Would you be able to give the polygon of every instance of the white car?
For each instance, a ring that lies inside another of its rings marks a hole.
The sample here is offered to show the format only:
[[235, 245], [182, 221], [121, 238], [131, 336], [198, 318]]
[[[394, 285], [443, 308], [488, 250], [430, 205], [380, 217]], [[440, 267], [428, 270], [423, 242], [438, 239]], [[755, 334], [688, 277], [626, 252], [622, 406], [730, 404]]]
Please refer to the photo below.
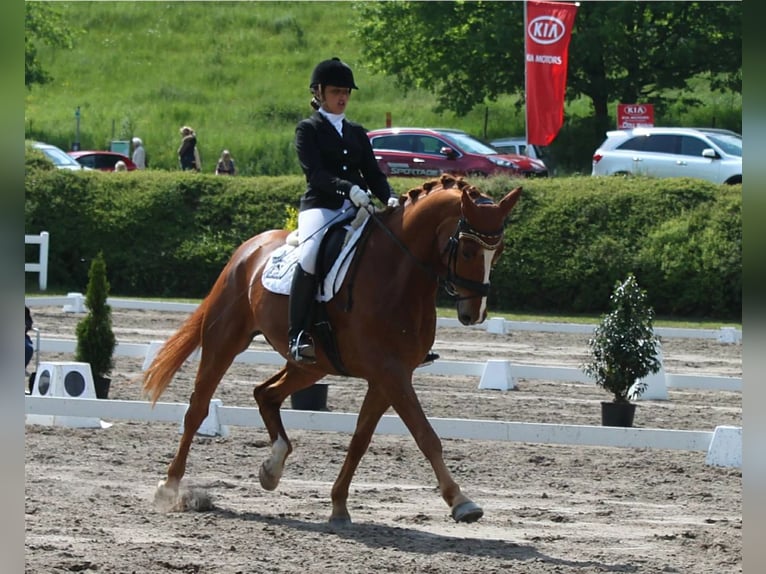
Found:
[[54, 165], [58, 169], [81, 170], [86, 169], [72, 157], [61, 149], [53, 145], [40, 142], [35, 142], [31, 145], [42, 152]]
[[594, 153], [592, 160], [592, 176], [615, 175], [640, 175], [654, 177], [687, 177], [704, 179], [717, 184], [740, 184], [742, 180], [742, 137], [735, 132], [710, 128], [691, 128], [648, 127], [608, 131], [606, 139]]

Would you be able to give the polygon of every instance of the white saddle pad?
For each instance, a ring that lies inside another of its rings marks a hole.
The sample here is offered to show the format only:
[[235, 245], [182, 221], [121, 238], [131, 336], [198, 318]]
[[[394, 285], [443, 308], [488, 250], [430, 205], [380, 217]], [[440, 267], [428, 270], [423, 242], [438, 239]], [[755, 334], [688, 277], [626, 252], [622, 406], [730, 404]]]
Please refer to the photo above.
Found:
[[[298, 261], [298, 247], [291, 245], [285, 244], [273, 252], [266, 264], [262, 277], [262, 283], [267, 290], [278, 294], [289, 295], [291, 283], [295, 267]], [[349, 223], [345, 228], [351, 233], [324, 281], [324, 291], [318, 289], [316, 297], [318, 301], [329, 301], [339, 290], [346, 275], [359, 239], [370, 218], [366, 218], [358, 228], [352, 229]]]

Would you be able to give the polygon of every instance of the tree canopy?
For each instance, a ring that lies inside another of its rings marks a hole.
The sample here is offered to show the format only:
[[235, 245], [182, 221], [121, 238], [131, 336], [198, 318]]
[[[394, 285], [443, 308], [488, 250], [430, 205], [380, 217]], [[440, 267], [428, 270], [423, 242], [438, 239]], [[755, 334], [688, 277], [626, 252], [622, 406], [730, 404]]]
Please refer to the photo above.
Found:
[[54, 47], [71, 49], [75, 33], [65, 22], [58, 7], [48, 2], [25, 2], [25, 86], [29, 89], [35, 84], [43, 84], [49, 82], [52, 78], [50, 73], [42, 65], [38, 58], [38, 43], [44, 43]]
[[[608, 125], [608, 104], [616, 100], [633, 103], [650, 100], [661, 108], [666, 89], [687, 89], [690, 78], [706, 73], [715, 87], [741, 92], [742, 38], [742, 2], [682, 2], [584, 2], [579, 6], [570, 42], [567, 96], [569, 101], [583, 95], [591, 99], [597, 125]], [[393, 76], [400, 86], [426, 88], [436, 95], [441, 108], [464, 114], [485, 101], [495, 101], [500, 94], [524, 94], [524, 2], [452, 2], [361, 2], [355, 5], [358, 16], [358, 34], [363, 40], [363, 56], [372, 69]]]

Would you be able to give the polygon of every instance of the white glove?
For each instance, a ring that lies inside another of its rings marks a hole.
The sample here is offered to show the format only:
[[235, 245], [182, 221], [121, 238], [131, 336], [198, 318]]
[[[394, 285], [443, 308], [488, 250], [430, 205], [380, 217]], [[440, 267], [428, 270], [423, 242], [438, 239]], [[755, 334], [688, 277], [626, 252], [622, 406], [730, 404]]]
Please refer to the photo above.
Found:
[[392, 196], [388, 199], [387, 203], [387, 207], [392, 208], [398, 207], [399, 203], [399, 198], [394, 196]]
[[357, 207], [366, 207], [370, 204], [371, 200], [369, 194], [358, 186], [354, 185], [350, 190], [349, 197], [352, 203]]

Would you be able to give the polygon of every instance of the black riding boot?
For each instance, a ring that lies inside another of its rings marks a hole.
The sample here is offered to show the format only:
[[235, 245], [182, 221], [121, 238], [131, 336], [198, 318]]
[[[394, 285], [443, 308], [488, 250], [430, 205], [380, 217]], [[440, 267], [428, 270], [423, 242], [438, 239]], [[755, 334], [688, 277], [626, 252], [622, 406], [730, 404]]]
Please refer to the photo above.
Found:
[[314, 363], [316, 359], [314, 343], [309, 331], [312, 319], [312, 314], [316, 292], [316, 276], [305, 272], [298, 263], [291, 284], [288, 315], [289, 325], [288, 335], [290, 356], [297, 362]]

